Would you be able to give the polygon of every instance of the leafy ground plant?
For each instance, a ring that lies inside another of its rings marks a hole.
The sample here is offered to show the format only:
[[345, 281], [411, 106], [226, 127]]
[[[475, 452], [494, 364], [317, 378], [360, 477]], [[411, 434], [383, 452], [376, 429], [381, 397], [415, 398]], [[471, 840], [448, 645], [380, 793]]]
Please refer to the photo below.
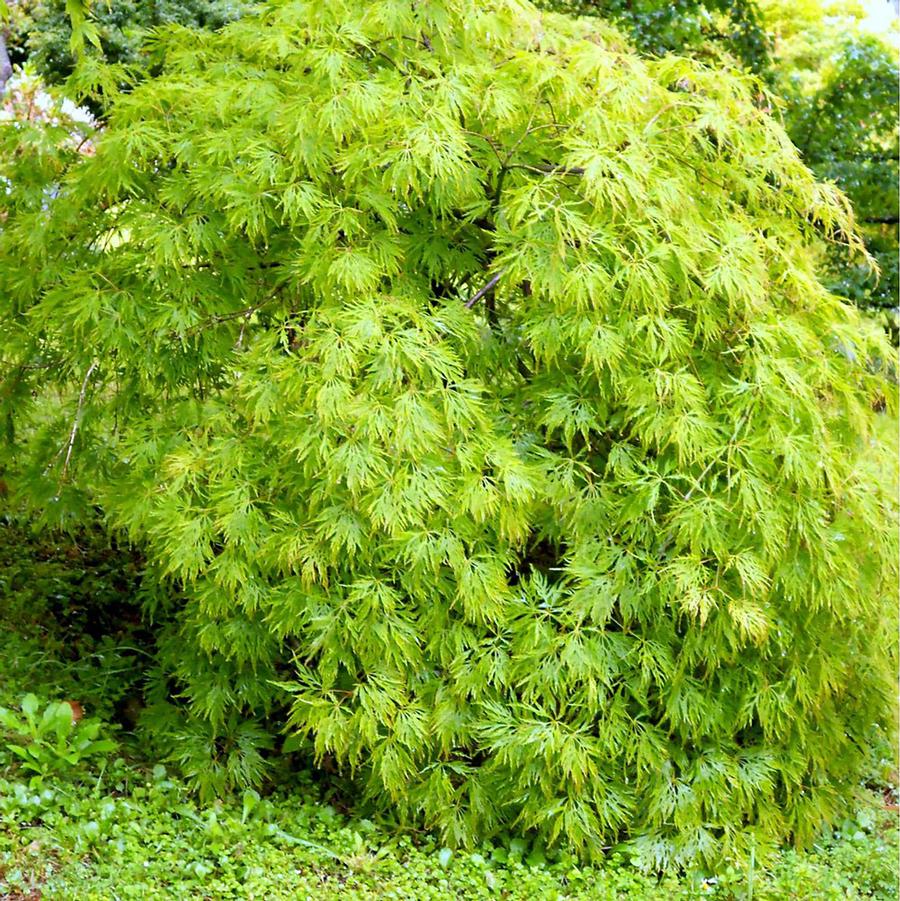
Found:
[[594, 866], [583, 866], [567, 855], [555, 855], [522, 839], [499, 839], [466, 852], [441, 847], [425, 837], [392, 835], [367, 821], [347, 819], [324, 801], [311, 783], [300, 779], [289, 793], [199, 806], [179, 781], [170, 779], [162, 767], [143, 772], [115, 764], [102, 791], [73, 793], [45, 787], [42, 799], [19, 783], [0, 782], [0, 892], [4, 897], [94, 901], [118, 899], [322, 899], [406, 899], [444, 901], [449, 898], [576, 901], [665, 901], [669, 899], [715, 899], [719, 901], [889, 901], [897, 898], [897, 821], [870, 797], [849, 817], [845, 831], [822, 837], [811, 852], [780, 851], [768, 865], [660, 878], [642, 874], [627, 855], [611, 854]]
[[21, 770], [33, 775], [31, 781], [33, 786], [40, 786], [43, 777], [61, 772], [83, 770], [97, 759], [109, 754], [117, 748], [112, 739], [99, 736], [103, 724], [98, 720], [82, 719], [80, 706], [67, 701], [51, 702], [43, 706], [35, 694], [28, 694], [22, 700], [19, 712], [0, 707], [0, 726], [5, 744], [5, 751], [18, 759]]

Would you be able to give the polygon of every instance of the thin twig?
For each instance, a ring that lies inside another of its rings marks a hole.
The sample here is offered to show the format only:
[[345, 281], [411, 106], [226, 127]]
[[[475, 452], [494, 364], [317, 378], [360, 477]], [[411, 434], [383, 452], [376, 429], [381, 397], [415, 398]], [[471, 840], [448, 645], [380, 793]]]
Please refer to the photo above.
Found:
[[707, 176], [704, 172], [689, 161], [679, 155], [672, 153], [671, 155], [677, 160], [692, 170], [700, 179], [712, 184], [727, 192], [729, 190], [727, 186], [720, 182]]
[[185, 337], [191, 337], [201, 332], [207, 327], [224, 323], [240, 317], [248, 317], [258, 311], [278, 298], [277, 294], [269, 297], [257, 304], [228, 313], [220, 314], [210, 317], [189, 329], [185, 333]]
[[490, 147], [500, 164], [501, 169], [503, 166], [503, 158], [493, 140], [488, 136], [469, 129], [462, 129], [463, 133], [476, 137], [482, 140]]
[[722, 454], [734, 444], [747, 416], [740, 419], [736, 425], [735, 429], [727, 445], [712, 459], [685, 494], [682, 499], [685, 503], [688, 501], [697, 487], [700, 487], [702, 481], [720, 459]]
[[549, 97], [544, 97], [543, 100], [547, 105], [550, 110], [552, 118], [554, 123], [558, 124], [558, 129], [562, 129], [570, 127], [559, 124], [559, 118]]
[[82, 147], [92, 138], [92, 133], [89, 132], [85, 135], [75, 148], [75, 153], [80, 153]]
[[64, 480], [67, 474], [79, 425], [81, 420], [84, 402], [89, 381], [91, 376], [98, 366], [98, 361], [95, 360], [88, 369], [82, 384], [75, 416], [69, 437], [68, 444], [61, 474], [60, 481]]
[[505, 169], [511, 160], [515, 152], [532, 131], [532, 126], [537, 110], [535, 109], [531, 114], [531, 115], [524, 131], [508, 151], [503, 162], [503, 168]]
[[479, 300], [494, 288], [504, 273], [504, 270], [500, 270], [496, 275], [492, 277], [490, 281], [477, 292], [470, 300], [465, 303], [465, 308], [471, 308]]
[[246, 327], [254, 311], [248, 311], [245, 315], [242, 321], [238, 338], [235, 346], [235, 350], [240, 350], [242, 346]]
[[523, 169], [549, 175], [556, 174], [580, 176], [584, 175], [586, 170], [582, 167], [567, 167], [559, 165], [555, 165], [543, 164], [539, 165], [521, 164], [514, 164], [512, 163], [507, 166], [508, 169]]
[[643, 133], [646, 135], [655, 123], [661, 116], [675, 105], [674, 103], [669, 103], [662, 106], [648, 121], [643, 129]]
[[506, 173], [513, 156], [518, 148], [531, 132], [531, 127], [537, 111], [536, 108], [531, 115], [523, 133], [508, 151], [505, 158], [501, 163], [501, 167], [498, 173], [496, 187], [493, 202], [494, 207], [498, 207], [499, 205]]

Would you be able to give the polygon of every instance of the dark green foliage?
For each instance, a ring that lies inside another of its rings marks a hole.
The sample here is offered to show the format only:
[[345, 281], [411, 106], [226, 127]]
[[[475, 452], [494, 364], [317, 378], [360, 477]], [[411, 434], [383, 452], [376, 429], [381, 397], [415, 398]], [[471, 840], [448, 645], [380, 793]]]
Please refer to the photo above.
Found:
[[[252, 0], [153, 0], [145, 3], [141, 0], [96, 0], [90, 5], [91, 22], [96, 27], [102, 56], [107, 62], [131, 65], [142, 62], [142, 45], [149, 31], [157, 27], [172, 24], [202, 28], [217, 29], [240, 16]], [[16, 62], [30, 61], [47, 83], [53, 84], [64, 80], [74, 69], [74, 59], [70, 45], [72, 28], [66, 0], [32, 0], [16, 15], [14, 32], [10, 39], [11, 54]]]
[[153, 652], [152, 638], [141, 623], [141, 608], [151, 600], [139, 576], [143, 563], [137, 555], [115, 548], [103, 534], [90, 529], [66, 536], [36, 534], [19, 524], [7, 522], [0, 525], [0, 627], [5, 632], [0, 679], [0, 706], [17, 707], [23, 694], [31, 690], [45, 699], [70, 699], [81, 704], [87, 717], [120, 718], [129, 698], [142, 694], [142, 677]]
[[306, 736], [319, 761], [352, 773], [370, 801], [435, 830], [454, 848], [512, 829], [593, 858], [621, 840], [651, 869], [707, 859], [761, 860], [785, 837], [805, 842], [853, 796], [873, 723], [891, 730], [895, 502], [878, 484], [885, 464], [874, 407], [894, 406], [895, 392], [871, 363], [888, 353], [877, 330], [819, 284], [816, 267], [824, 237], [862, 251], [844, 197], [811, 176], [749, 78], [682, 59], [642, 60], [602, 22], [555, 17], [518, 2], [277, 2], [216, 34], [175, 29], [157, 41], [163, 71], [113, 103], [108, 126], [89, 159], [34, 139], [0, 156], [9, 185], [7, 218], [0, 227], [0, 350], [12, 496], [64, 521], [98, 506], [173, 587], [160, 640], [163, 671], [203, 725], [182, 757], [199, 774], [204, 752], [227, 782], [255, 778], [261, 723], [285, 726], [290, 749]]
[[5, 10], [0, 4], [0, 22], [2, 22], [6, 49], [12, 64], [16, 66], [22, 66], [26, 61], [28, 56], [27, 41], [29, 32], [34, 28], [34, 13], [39, 4], [39, 0], [16, 0], [16, 2], [7, 2]]
[[672, 52], [710, 57], [723, 50], [752, 71], [762, 72], [768, 63], [769, 40], [760, 11], [753, 0], [677, 0], [668, 3], [654, 0], [547, 0], [542, 5], [560, 11], [583, 15], [599, 16], [617, 22], [628, 34], [641, 52], [658, 55]]

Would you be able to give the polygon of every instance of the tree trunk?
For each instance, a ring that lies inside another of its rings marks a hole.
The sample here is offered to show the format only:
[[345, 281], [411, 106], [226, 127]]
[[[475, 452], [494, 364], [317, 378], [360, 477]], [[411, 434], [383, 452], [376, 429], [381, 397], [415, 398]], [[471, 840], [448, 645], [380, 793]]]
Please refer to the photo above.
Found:
[[0, 94], [2, 94], [8, 81], [12, 74], [12, 67], [7, 48], [7, 43], [8, 31], [5, 29], [0, 29]]

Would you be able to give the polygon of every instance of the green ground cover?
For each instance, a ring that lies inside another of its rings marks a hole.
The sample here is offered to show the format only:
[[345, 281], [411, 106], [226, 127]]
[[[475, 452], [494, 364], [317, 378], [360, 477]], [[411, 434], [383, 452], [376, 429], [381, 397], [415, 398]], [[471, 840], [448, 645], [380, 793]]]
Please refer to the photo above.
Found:
[[660, 879], [638, 873], [626, 857], [612, 855], [607, 866], [587, 868], [565, 860], [546, 861], [516, 840], [472, 853], [452, 853], [424, 839], [394, 838], [368, 821], [350, 821], [307, 789], [258, 801], [254, 796], [201, 808], [185, 796], [182, 785], [168, 778], [161, 767], [150, 775], [122, 765], [112, 768], [107, 785], [78, 791], [55, 783], [36, 793], [4, 784], [0, 846], [0, 891], [10, 898], [84, 899], [149, 898], [271, 899], [384, 898], [424, 899], [473, 898], [669, 899], [673, 898], [758, 899], [889, 899], [897, 897], [897, 842], [891, 818], [873, 801], [852, 814], [845, 827], [807, 853], [784, 850], [770, 867], [755, 873], [729, 870], [711, 877], [698, 874]]

